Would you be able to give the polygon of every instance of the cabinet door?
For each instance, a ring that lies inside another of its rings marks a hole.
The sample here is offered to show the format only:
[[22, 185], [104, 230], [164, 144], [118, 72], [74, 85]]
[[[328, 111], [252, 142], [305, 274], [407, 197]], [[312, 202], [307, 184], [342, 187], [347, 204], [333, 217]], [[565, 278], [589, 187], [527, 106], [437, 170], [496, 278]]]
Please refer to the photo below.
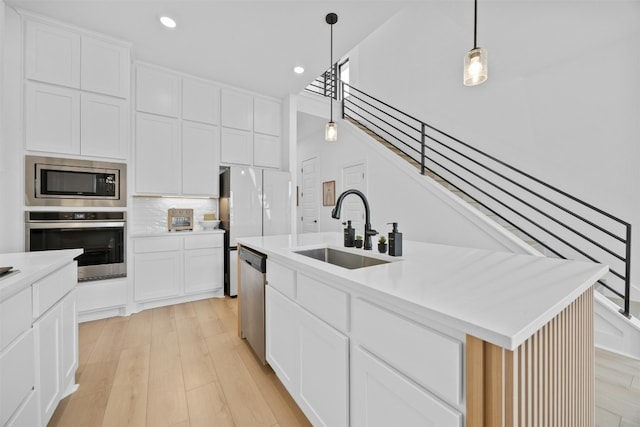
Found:
[[169, 252], [160, 252], [136, 254], [134, 257], [134, 271], [135, 299], [137, 302], [164, 298], [176, 296], [180, 294], [182, 287], [182, 253], [179, 251], [171, 251]]
[[351, 420], [353, 426], [381, 427], [392, 426], [418, 427], [425, 426], [460, 427], [462, 423], [462, 415], [436, 398], [426, 391], [357, 345], [352, 351], [351, 364]]
[[281, 103], [271, 100], [260, 98], [254, 98], [254, 131], [259, 133], [277, 136], [281, 136], [281, 124], [282, 120], [281, 109]]
[[184, 269], [185, 273], [184, 278], [185, 282], [184, 287], [184, 293], [194, 293], [218, 290], [222, 288], [223, 284], [222, 276], [223, 272], [223, 248], [208, 248], [206, 249], [193, 249], [184, 251]]
[[26, 106], [25, 128], [26, 136], [26, 149], [31, 150], [65, 154], [80, 154], [80, 93], [74, 90], [29, 82], [27, 82], [25, 98]]
[[61, 332], [62, 336], [61, 351], [61, 381], [63, 396], [69, 391], [67, 388], [75, 385], [75, 375], [78, 365], [78, 328], [77, 305], [77, 295], [74, 289], [62, 300], [62, 317]]
[[266, 359], [282, 383], [292, 396], [297, 396], [299, 346], [299, 324], [297, 320], [297, 312], [299, 308], [290, 300], [271, 287], [266, 285], [265, 310], [265, 327]]
[[80, 88], [80, 35], [70, 31], [41, 23], [27, 20], [26, 25], [25, 54], [25, 74], [28, 79], [36, 80], [74, 88]]
[[180, 193], [181, 184], [180, 159], [180, 147], [178, 127], [178, 120], [140, 113], [138, 113], [136, 127], [136, 192], [146, 194], [158, 194], [175, 195]]
[[219, 192], [219, 127], [182, 121], [182, 194], [189, 195], [218, 196]]
[[254, 165], [258, 166], [274, 168], [281, 168], [281, 141], [279, 136], [275, 136], [258, 134], [254, 134], [253, 159]]
[[221, 133], [221, 162], [224, 163], [240, 164], [245, 165], [251, 165], [253, 156], [253, 136], [251, 132], [226, 128], [222, 128]]
[[[304, 310], [299, 309], [300, 334], [299, 343], [299, 398], [298, 403], [313, 425], [332, 426], [349, 426], [349, 343], [348, 338], [314, 316]], [[400, 423], [387, 425], [404, 425]]]
[[126, 159], [128, 153], [129, 123], [128, 104], [127, 100], [92, 94], [83, 93], [81, 97], [81, 155], [122, 159]]
[[87, 36], [82, 36], [81, 45], [81, 89], [124, 98], [129, 98], [130, 53], [128, 48], [123, 46], [115, 45], [106, 41]]
[[57, 406], [62, 392], [61, 377], [60, 373], [61, 369], [62, 308], [62, 304], [56, 304], [53, 308], [33, 324], [36, 336], [36, 362], [38, 375], [36, 379], [36, 389], [39, 394], [39, 401], [40, 425], [46, 426]]
[[29, 395], [35, 384], [34, 355], [35, 357], [34, 333], [30, 327], [28, 331], [15, 340], [0, 352], [0, 425], [4, 426], [20, 406], [21, 402]]
[[216, 86], [197, 80], [184, 78], [182, 82], [182, 119], [215, 125], [219, 124], [220, 106], [220, 89]]
[[237, 129], [249, 131], [253, 131], [253, 97], [247, 94], [223, 88], [221, 98], [221, 118], [222, 126]]
[[171, 74], [167, 72], [139, 65], [136, 68], [136, 109], [139, 111], [157, 114], [173, 117], [178, 117], [180, 96], [180, 80], [177, 75]]

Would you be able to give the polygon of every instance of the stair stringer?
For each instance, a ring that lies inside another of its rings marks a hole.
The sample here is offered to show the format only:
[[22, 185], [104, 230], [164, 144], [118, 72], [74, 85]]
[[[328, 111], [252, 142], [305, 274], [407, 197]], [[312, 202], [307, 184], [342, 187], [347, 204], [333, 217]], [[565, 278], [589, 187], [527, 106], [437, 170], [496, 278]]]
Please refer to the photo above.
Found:
[[594, 292], [594, 297], [596, 304], [594, 305], [595, 327], [595, 345], [603, 349], [637, 359], [640, 359], [640, 320], [634, 317], [630, 319], [626, 318], [619, 312], [620, 307], [605, 296], [599, 292]]

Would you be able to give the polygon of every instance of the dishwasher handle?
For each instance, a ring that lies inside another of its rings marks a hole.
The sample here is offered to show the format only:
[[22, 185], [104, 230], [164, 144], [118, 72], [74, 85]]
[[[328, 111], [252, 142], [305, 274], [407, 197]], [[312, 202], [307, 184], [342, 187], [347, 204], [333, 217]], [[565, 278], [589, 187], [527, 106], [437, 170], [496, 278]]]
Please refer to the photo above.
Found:
[[240, 259], [249, 265], [256, 270], [262, 273], [266, 273], [266, 261], [267, 257], [266, 255], [249, 249], [241, 246], [239, 253]]

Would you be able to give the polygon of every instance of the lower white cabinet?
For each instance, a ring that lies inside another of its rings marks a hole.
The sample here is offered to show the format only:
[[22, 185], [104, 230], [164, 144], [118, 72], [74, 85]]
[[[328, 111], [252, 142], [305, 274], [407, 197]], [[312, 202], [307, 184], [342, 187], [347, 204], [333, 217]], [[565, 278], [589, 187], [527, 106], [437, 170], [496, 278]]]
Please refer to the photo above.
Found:
[[158, 237], [139, 237], [134, 239], [134, 295], [136, 303], [141, 303], [166, 300], [168, 304], [177, 302], [176, 298], [206, 293], [222, 296], [224, 271], [223, 262], [223, 233], [199, 234], [187, 236], [181, 234]]
[[55, 411], [58, 402], [62, 393], [62, 379], [60, 373], [61, 369], [62, 343], [62, 304], [57, 304], [37, 321], [33, 324], [36, 336], [36, 388], [39, 392], [39, 405], [40, 425], [46, 425]]
[[416, 427], [428, 426], [451, 427], [460, 427], [462, 423], [462, 415], [416, 384], [387, 365], [379, 359], [358, 346], [354, 346], [351, 361], [351, 414], [352, 426], [383, 427], [391, 426]]
[[287, 389], [314, 426], [349, 426], [349, 342], [348, 338], [271, 287], [267, 285], [266, 308], [266, 347], [268, 361]]
[[5, 348], [0, 351], [0, 403], [0, 425], [4, 425], [11, 417], [22, 401], [31, 391], [35, 384], [34, 372], [35, 352], [34, 333], [30, 326], [25, 332]]

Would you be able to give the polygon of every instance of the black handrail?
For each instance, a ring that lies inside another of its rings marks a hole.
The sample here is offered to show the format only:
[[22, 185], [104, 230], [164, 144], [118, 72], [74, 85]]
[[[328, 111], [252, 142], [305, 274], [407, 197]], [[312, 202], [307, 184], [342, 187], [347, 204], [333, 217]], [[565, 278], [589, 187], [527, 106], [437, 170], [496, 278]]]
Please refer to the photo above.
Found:
[[[556, 242], [587, 259], [596, 262], [604, 254], [624, 263], [624, 274], [611, 267], [612, 280], [618, 278], [624, 282], [624, 291], [620, 292], [610, 283], [600, 279], [599, 283], [624, 300], [623, 315], [630, 318], [631, 224], [525, 172], [457, 138], [382, 101], [351, 85], [331, 79], [329, 70], [319, 78], [323, 88], [331, 88], [323, 93], [311, 90], [316, 93], [342, 99], [343, 118], [353, 121], [379, 137], [419, 164], [421, 174], [432, 173], [444, 181], [453, 185], [473, 201], [512, 226], [558, 257], [567, 258], [565, 251], [552, 245], [548, 240], [549, 236]], [[536, 205], [545, 203], [547, 208], [556, 209], [578, 220], [582, 227], [589, 227], [589, 234], [598, 232], [624, 245], [624, 254], [571, 225]], [[517, 202], [559, 227], [561, 231], [553, 230], [517, 210], [507, 202], [492, 194], [489, 189], [495, 189], [508, 200]], [[499, 209], [490, 205], [484, 196], [524, 220], [529, 226], [525, 227], [513, 218], [506, 218]], [[502, 180], [535, 198], [535, 202], [525, 200], [523, 194], [517, 195], [501, 186], [495, 179]], [[594, 254], [572, 242], [567, 234], [602, 251]], [[600, 215], [615, 224], [598, 224], [592, 215]], [[566, 204], [575, 203], [588, 213], [577, 213]], [[488, 185], [483, 188], [462, 174], [475, 178]], [[539, 185], [547, 194], [543, 194], [530, 188], [530, 184]], [[492, 163], [504, 168], [505, 172], [497, 170], [486, 163]], [[482, 160], [462, 151], [467, 149], [480, 156]], [[613, 229], [624, 226], [624, 237]], [[478, 172], [477, 169], [489, 172], [489, 177]], [[506, 171], [515, 173], [519, 178], [508, 176]], [[482, 197], [469, 195], [469, 189]], [[563, 201], [552, 200], [550, 193], [555, 198]], [[452, 166], [443, 165], [443, 160]], [[465, 166], [462, 161], [472, 164]], [[528, 229], [534, 226], [535, 232]], [[452, 177], [457, 183], [451, 183]], [[344, 95], [348, 89], [349, 96]], [[442, 148], [450, 154], [443, 153]], [[419, 156], [419, 161], [413, 156]]]

